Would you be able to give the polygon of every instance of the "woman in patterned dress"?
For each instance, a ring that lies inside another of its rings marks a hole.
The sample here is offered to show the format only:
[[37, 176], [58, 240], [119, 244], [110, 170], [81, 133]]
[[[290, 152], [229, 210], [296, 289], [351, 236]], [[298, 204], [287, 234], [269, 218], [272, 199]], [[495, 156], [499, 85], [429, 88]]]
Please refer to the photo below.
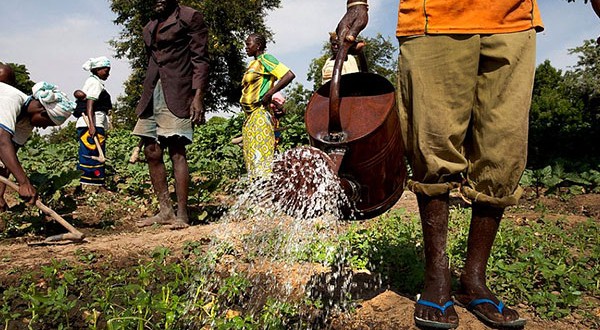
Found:
[[271, 103], [273, 95], [284, 88], [296, 77], [291, 70], [272, 55], [266, 53], [266, 38], [256, 32], [247, 37], [245, 42], [247, 55], [255, 58], [249, 64], [242, 81], [242, 95], [240, 101], [242, 108], [247, 116], [242, 128], [243, 144], [243, 153], [249, 178], [264, 176], [270, 173], [275, 149], [275, 138], [269, 104]]

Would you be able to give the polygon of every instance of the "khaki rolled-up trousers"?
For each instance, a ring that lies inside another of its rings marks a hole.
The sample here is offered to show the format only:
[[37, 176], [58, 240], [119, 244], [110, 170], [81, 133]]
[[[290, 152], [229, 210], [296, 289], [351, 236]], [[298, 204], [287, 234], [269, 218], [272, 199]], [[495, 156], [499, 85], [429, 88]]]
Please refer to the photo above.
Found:
[[399, 66], [399, 107], [402, 125], [402, 132], [413, 175], [408, 187], [415, 192], [433, 196], [445, 193], [459, 185], [464, 195], [476, 202], [502, 207], [516, 204], [522, 191], [518, 184], [526, 164], [528, 132], [528, 120], [535, 69], [535, 30], [504, 34], [482, 35], [429, 35], [399, 38], [400, 45]]

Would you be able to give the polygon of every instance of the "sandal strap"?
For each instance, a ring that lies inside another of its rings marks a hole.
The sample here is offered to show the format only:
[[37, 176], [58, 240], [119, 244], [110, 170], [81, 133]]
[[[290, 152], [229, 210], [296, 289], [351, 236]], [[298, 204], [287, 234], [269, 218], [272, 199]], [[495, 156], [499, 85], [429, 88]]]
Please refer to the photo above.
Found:
[[470, 302], [467, 307], [468, 311], [473, 309], [477, 306], [484, 303], [488, 303], [493, 305], [498, 311], [501, 314], [503, 314], [504, 305], [502, 301], [501, 301], [497, 304], [493, 301], [489, 299], [485, 298], [481, 298], [479, 299], [475, 299]]
[[415, 303], [422, 305], [434, 308], [442, 312], [443, 315], [445, 315], [445, 311], [450, 307], [454, 305], [453, 301], [448, 301], [443, 305], [439, 305], [430, 301], [420, 299]]

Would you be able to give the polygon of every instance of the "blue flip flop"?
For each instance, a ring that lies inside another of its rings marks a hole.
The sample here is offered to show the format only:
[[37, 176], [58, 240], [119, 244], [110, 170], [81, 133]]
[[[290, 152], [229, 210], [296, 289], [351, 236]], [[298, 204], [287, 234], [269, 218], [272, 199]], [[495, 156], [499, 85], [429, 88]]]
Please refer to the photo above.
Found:
[[479, 311], [474, 308], [477, 306], [486, 303], [488, 303], [494, 306], [500, 314], [502, 314], [505, 306], [501, 300], [497, 305], [494, 301], [484, 298], [472, 300], [466, 307], [468, 311], [475, 315], [479, 320], [494, 328], [522, 328], [526, 324], [527, 320], [522, 318], [510, 321], [498, 321], [492, 320], [485, 315]]
[[[415, 315], [414, 318], [416, 326], [423, 327], [442, 329], [452, 329], [458, 327], [458, 323], [441, 322], [437, 321], [428, 320], [420, 318]], [[453, 301], [448, 301], [443, 305], [439, 305], [435, 303], [422, 299], [418, 299], [416, 303], [425, 306], [437, 309], [444, 315], [445, 315], [446, 310], [450, 307], [454, 305]]]

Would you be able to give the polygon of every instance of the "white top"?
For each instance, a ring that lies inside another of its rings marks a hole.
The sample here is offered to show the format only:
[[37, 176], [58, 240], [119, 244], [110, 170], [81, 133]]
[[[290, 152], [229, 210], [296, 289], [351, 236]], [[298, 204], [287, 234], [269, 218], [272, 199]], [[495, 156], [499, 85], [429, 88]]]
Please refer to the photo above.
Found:
[[[335, 59], [328, 58], [323, 66], [322, 71], [322, 85], [332, 79], [332, 76], [335, 63]], [[353, 55], [348, 55], [347, 58], [342, 67], [342, 75], [350, 73], [359, 72], [359, 68], [356, 59]]]
[[[88, 100], [92, 100], [96, 101], [101, 93], [105, 88], [104, 84], [101, 79], [94, 75], [90, 75], [85, 82], [82, 90], [86, 95]], [[107, 114], [102, 111], [95, 111], [95, 126], [103, 128], [108, 130], [108, 118]], [[85, 116], [85, 112], [81, 117], [78, 118], [76, 125], [77, 128], [87, 127], [87, 126], [83, 118]]]
[[12, 141], [19, 145], [24, 145], [27, 140], [32, 134], [33, 127], [28, 116], [25, 116], [18, 121], [17, 119], [21, 113], [22, 107], [27, 99], [27, 95], [15, 88], [7, 84], [0, 82], [0, 129], [3, 129], [12, 135]]

